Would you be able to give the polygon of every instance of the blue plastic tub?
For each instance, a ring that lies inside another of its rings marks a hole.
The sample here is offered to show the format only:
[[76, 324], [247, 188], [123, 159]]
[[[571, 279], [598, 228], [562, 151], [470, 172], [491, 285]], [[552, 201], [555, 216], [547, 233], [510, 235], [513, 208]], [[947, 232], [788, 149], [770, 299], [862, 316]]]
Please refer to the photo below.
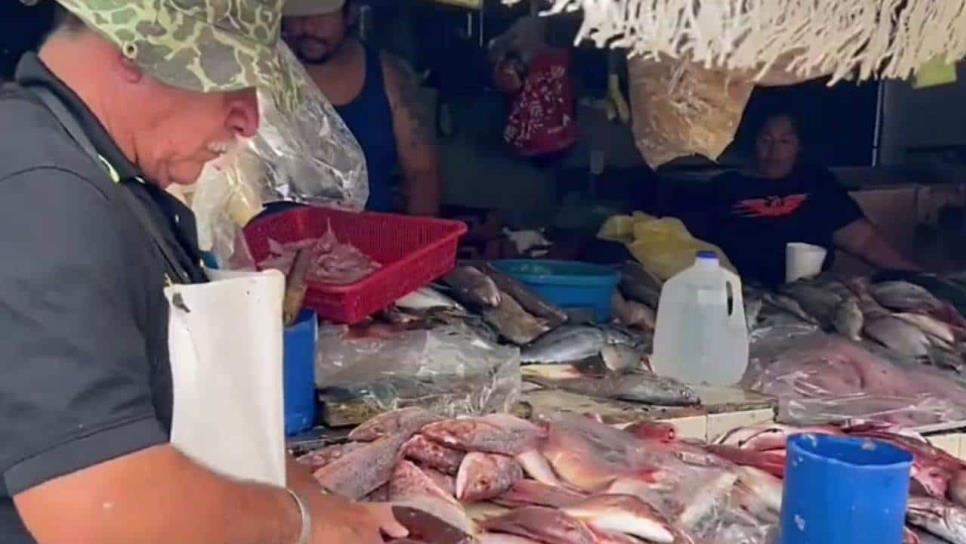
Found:
[[565, 309], [593, 308], [598, 322], [609, 321], [612, 312], [611, 299], [619, 280], [619, 274], [611, 268], [579, 262], [546, 260], [505, 260], [492, 263], [497, 268], [520, 281], [549, 301]]
[[316, 313], [310, 310], [303, 310], [294, 324], [284, 330], [284, 399], [285, 433], [290, 436], [311, 429], [316, 423], [315, 358], [318, 335], [318, 319]]
[[791, 437], [788, 442], [785, 483], [781, 519], [781, 544], [853, 544], [858, 543], [901, 544], [908, 497], [912, 456], [909, 452], [888, 444], [867, 439], [802, 434]]

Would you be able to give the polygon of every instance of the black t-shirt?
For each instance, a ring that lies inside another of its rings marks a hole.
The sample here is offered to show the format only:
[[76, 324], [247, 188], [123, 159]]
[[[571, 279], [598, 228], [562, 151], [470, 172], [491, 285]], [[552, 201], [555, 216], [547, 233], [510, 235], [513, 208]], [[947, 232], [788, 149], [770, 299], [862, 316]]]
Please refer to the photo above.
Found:
[[120, 191], [130, 191], [144, 204], [148, 215], [196, 280], [203, 280], [193, 243], [194, 224], [190, 211], [152, 185], [131, 181], [115, 184], [103, 166], [86, 154], [29, 88], [40, 85], [52, 91], [65, 104], [99, 152], [125, 181], [139, 175], [76, 95], [54, 77], [34, 55], [26, 55], [17, 69], [18, 85], [3, 88], [0, 97], [0, 252], [4, 257], [0, 266], [0, 542], [7, 544], [33, 543], [15, 511], [11, 496], [44, 482], [151, 446], [168, 442], [172, 400], [170, 363], [167, 348], [167, 304], [162, 290], [171, 269]]
[[785, 275], [785, 248], [788, 243], [801, 242], [827, 247], [830, 256], [826, 261], [826, 266], [831, 263], [834, 247], [833, 235], [838, 230], [863, 217], [859, 207], [828, 170], [815, 168], [801, 168], [788, 177], [778, 180], [765, 179], [737, 172], [726, 173], [713, 180], [714, 192], [713, 213], [709, 238], [723, 249], [745, 280], [755, 280], [772, 285], [783, 283]]

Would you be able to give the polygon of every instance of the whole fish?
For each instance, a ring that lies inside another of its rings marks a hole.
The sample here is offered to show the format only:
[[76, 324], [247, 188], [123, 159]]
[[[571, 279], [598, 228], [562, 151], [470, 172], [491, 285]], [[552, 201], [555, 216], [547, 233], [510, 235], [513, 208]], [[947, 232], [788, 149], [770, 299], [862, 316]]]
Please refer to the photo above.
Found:
[[928, 359], [930, 345], [929, 340], [923, 332], [914, 325], [890, 315], [873, 319], [867, 319], [863, 331], [869, 337], [875, 340], [897, 354], [907, 357]]
[[409, 461], [404, 460], [397, 462], [389, 483], [389, 497], [391, 501], [404, 500], [415, 497], [427, 496], [436, 498], [456, 504], [456, 500], [418, 467]]
[[536, 317], [525, 311], [513, 297], [503, 294], [497, 306], [492, 308], [485, 308], [482, 315], [487, 322], [497, 329], [501, 336], [518, 345], [526, 345], [552, 329], [545, 320]]
[[484, 307], [496, 307], [500, 304], [502, 296], [498, 288], [491, 278], [472, 266], [459, 266], [442, 279], [443, 283], [452, 289], [454, 297], [464, 304], [475, 308]]
[[864, 315], [859, 306], [859, 302], [857, 298], [853, 296], [848, 296], [843, 298], [841, 303], [836, 310], [835, 317], [833, 323], [835, 330], [845, 337], [857, 342], [861, 340], [861, 334], [864, 324]]
[[620, 279], [619, 288], [623, 295], [629, 299], [640, 302], [652, 308], [658, 308], [662, 284], [659, 280], [649, 273], [638, 263], [631, 261], [627, 261], [620, 268]]
[[700, 404], [700, 397], [689, 387], [669, 378], [660, 377], [652, 373], [642, 372], [626, 374], [609, 373], [601, 378], [585, 376], [571, 378], [551, 379], [528, 375], [527, 380], [548, 388], [553, 388], [593, 397], [667, 406], [690, 406]]
[[781, 288], [782, 293], [796, 300], [804, 311], [815, 318], [824, 329], [832, 329], [836, 312], [843, 299], [835, 293], [817, 286], [803, 282], [797, 282], [786, 285]]
[[460, 500], [466, 502], [475, 502], [488, 500], [496, 497], [508, 491], [515, 483], [523, 478], [523, 470], [513, 458], [501, 455], [472, 452], [467, 454], [462, 463], [456, 478], [456, 497]]
[[549, 485], [531, 480], [518, 480], [512, 488], [498, 497], [492, 502], [512, 508], [523, 506], [542, 506], [554, 508], [559, 508], [580, 502], [588, 497], [584, 494], [570, 490], [563, 486]]
[[561, 510], [575, 519], [583, 521], [595, 529], [617, 532], [635, 536], [658, 544], [669, 544], [675, 542], [675, 535], [669, 522], [653, 508], [635, 496], [627, 495], [600, 495], [569, 506], [564, 506]]
[[813, 316], [807, 313], [795, 299], [781, 294], [769, 292], [762, 292], [762, 300], [767, 304], [777, 309], [787, 313], [807, 323], [815, 324], [819, 324], [817, 319]]
[[910, 525], [921, 528], [954, 544], [966, 544], [966, 509], [940, 499], [925, 497], [910, 497], [907, 507], [907, 520]]
[[433, 497], [419, 496], [407, 499], [393, 502], [392, 512], [397, 521], [409, 531], [408, 539], [434, 544], [476, 544], [474, 535], [476, 531], [474, 524], [466, 515], [465, 511], [457, 504]]
[[955, 336], [949, 324], [927, 315], [911, 313], [896, 313], [894, 316], [915, 326], [931, 337], [942, 341], [948, 344], [954, 344], [956, 340]]
[[499, 415], [448, 420], [433, 423], [423, 428], [421, 433], [429, 439], [448, 447], [468, 452], [476, 451], [514, 456], [534, 449], [544, 433], [540, 428], [529, 422], [504, 414]]
[[506, 533], [532, 539], [545, 544], [596, 544], [597, 540], [594, 535], [585, 524], [556, 509], [531, 506], [517, 509], [496, 518], [486, 520], [482, 525], [485, 530], [492, 532]]
[[389, 435], [401, 433], [411, 436], [426, 424], [442, 420], [443, 418], [421, 408], [407, 408], [379, 414], [352, 430], [348, 436], [351, 441], [370, 442]]
[[601, 348], [600, 357], [605, 367], [608, 371], [620, 374], [643, 369], [643, 362], [647, 354], [642, 352], [635, 348], [625, 344], [606, 344]]
[[491, 278], [499, 290], [515, 299], [525, 311], [545, 321], [551, 328], [555, 328], [567, 321], [568, 315], [560, 308], [546, 300], [521, 282], [501, 271], [489, 263], [480, 265], [479, 270]]
[[918, 285], [902, 281], [890, 281], [871, 285], [868, 290], [880, 305], [893, 310], [903, 312], [939, 310], [944, 304], [924, 288]]
[[605, 344], [607, 339], [603, 331], [597, 327], [587, 326], [565, 325], [545, 335], [521, 352], [521, 363], [570, 363], [580, 361], [598, 355]]
[[409, 434], [401, 433], [381, 438], [349, 453], [316, 471], [313, 476], [323, 487], [333, 493], [357, 501], [388, 482], [393, 472], [400, 448], [409, 438]]
[[446, 474], [455, 475], [457, 472], [465, 454], [464, 452], [441, 445], [426, 438], [422, 435], [416, 435], [403, 446], [402, 453], [404, 457], [414, 461], [425, 467], [429, 467], [440, 471]]
[[615, 314], [620, 322], [626, 326], [634, 326], [653, 331], [656, 324], [656, 313], [653, 309], [642, 303], [632, 300], [625, 299], [618, 289], [613, 293], [611, 302]]
[[395, 305], [400, 308], [411, 310], [446, 309], [462, 311], [463, 307], [451, 298], [430, 287], [424, 287], [412, 292], [396, 301]]

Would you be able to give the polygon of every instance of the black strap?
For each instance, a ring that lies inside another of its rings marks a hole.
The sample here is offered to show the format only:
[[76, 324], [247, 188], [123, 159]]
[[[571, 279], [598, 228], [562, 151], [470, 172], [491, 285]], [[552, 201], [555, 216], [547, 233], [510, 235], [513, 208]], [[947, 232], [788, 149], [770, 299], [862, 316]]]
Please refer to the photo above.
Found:
[[[125, 188], [119, 186], [119, 192], [124, 202], [152, 239], [163, 257], [170, 272], [175, 277], [171, 280], [182, 284], [192, 283], [192, 276], [183, 266], [151, 217], [143, 202]], [[102, 167], [107, 167], [101, 156], [97, 151], [94, 145], [74, 117], [60, 99], [47, 88], [40, 86], [31, 86], [30, 90], [43, 102], [66, 131], [93, 161]]]

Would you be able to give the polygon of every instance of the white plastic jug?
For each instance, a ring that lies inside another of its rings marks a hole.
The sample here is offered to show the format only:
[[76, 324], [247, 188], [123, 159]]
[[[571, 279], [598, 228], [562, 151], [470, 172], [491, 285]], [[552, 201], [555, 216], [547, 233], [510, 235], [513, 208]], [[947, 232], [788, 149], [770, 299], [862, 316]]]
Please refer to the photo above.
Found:
[[738, 276], [721, 267], [715, 252], [698, 252], [694, 265], [669, 279], [664, 285], [661, 293], [655, 334], [652, 367], [657, 374], [687, 383], [723, 386], [733, 385], [741, 379], [747, 367], [749, 354], [747, 325], [745, 321], [741, 282]]

